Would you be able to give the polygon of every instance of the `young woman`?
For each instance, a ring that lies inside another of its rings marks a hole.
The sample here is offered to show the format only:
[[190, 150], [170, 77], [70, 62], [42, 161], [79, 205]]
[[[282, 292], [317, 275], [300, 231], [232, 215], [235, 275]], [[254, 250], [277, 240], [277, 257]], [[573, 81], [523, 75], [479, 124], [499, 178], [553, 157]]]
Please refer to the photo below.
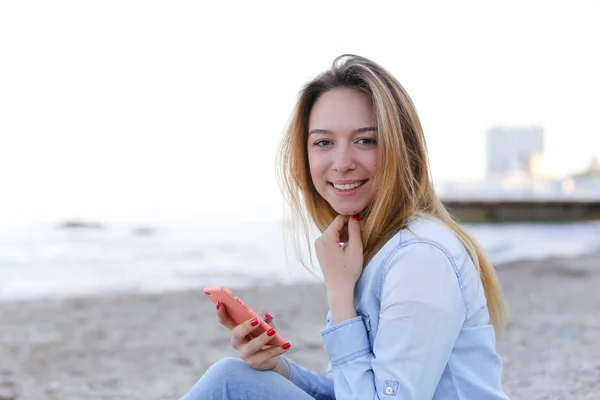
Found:
[[502, 296], [493, 268], [479, 245], [448, 213], [436, 195], [430, 179], [424, 135], [416, 110], [407, 93], [394, 77], [376, 63], [358, 56], [346, 55], [337, 58], [330, 69], [307, 84], [301, 92], [279, 155], [283, 188], [293, 212], [305, 228], [312, 221], [323, 233], [315, 243], [316, 255], [323, 273], [329, 308], [327, 326], [322, 335], [330, 361], [327, 377], [306, 369], [283, 356], [289, 346], [264, 348], [270, 338], [268, 332], [249, 341], [256, 320], [237, 325], [228, 318], [225, 308], [217, 306], [218, 321], [232, 330], [232, 344], [241, 357], [221, 360], [212, 366], [184, 398], [188, 400], [245, 399], [328, 399], [349, 400], [394, 399], [508, 399], [501, 387], [502, 364], [495, 348], [495, 335], [502, 329], [504, 309]]

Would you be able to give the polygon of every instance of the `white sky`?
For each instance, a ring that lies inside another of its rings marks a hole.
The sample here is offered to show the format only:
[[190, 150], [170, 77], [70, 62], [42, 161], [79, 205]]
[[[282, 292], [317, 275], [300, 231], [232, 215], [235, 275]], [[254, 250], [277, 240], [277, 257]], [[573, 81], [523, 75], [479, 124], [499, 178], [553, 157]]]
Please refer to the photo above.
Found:
[[600, 1], [506, 1], [500, 2], [466, 1], [228, 1], [15, 1], [0, 2], [0, 222], [66, 218], [101, 218], [119, 220], [161, 220], [179, 216], [212, 219], [219, 216], [250, 219], [281, 204], [273, 170], [275, 151], [301, 84], [328, 67], [335, 55], [351, 52], [369, 57], [393, 73], [413, 97], [426, 131], [435, 179], [475, 179], [483, 176], [485, 131], [494, 124], [541, 124], [546, 128], [547, 168], [558, 175], [583, 170], [594, 153], [600, 153]]

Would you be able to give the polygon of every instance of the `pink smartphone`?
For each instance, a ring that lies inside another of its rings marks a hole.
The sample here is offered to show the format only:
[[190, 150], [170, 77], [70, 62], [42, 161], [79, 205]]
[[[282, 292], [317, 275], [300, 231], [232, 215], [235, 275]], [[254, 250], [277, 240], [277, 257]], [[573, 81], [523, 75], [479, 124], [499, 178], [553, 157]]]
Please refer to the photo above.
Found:
[[[259, 322], [259, 326], [255, 328], [251, 336], [256, 337], [272, 328], [236, 295], [224, 286], [215, 286], [202, 289], [204, 293], [216, 306], [219, 302], [225, 305], [225, 309], [227, 313], [236, 324], [240, 324], [253, 318], [257, 318]], [[283, 346], [286, 342], [277, 332], [267, 344], [270, 345]]]

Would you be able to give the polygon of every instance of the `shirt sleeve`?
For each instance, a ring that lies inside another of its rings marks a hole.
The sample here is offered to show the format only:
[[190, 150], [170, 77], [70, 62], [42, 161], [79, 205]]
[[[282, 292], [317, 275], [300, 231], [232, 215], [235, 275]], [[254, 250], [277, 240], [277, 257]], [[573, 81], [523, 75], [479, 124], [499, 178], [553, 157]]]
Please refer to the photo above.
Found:
[[286, 357], [283, 357], [290, 367], [290, 375], [289, 380], [313, 398], [317, 400], [336, 400], [333, 386], [333, 382], [330, 370], [330, 366], [328, 366], [328, 375], [325, 376], [316, 372], [303, 367], [294, 362]]
[[321, 332], [332, 367], [335, 396], [340, 399], [392, 399], [413, 400], [432, 399], [466, 316], [466, 307], [455, 269], [449, 257], [435, 245], [424, 243], [415, 243], [396, 249], [385, 268], [378, 328], [372, 350], [366, 328], [360, 316], [334, 325]]

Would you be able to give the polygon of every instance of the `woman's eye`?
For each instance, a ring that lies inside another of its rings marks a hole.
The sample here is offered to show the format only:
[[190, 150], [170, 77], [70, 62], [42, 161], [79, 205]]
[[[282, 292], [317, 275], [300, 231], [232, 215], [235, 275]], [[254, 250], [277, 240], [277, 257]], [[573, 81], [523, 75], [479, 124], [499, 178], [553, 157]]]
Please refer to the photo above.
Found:
[[371, 138], [362, 138], [358, 140], [358, 143], [364, 145], [374, 145], [377, 143], [375, 139]]
[[331, 144], [331, 142], [327, 140], [320, 140], [316, 142], [315, 141], [314, 145], [320, 147], [325, 147], [327, 145]]

